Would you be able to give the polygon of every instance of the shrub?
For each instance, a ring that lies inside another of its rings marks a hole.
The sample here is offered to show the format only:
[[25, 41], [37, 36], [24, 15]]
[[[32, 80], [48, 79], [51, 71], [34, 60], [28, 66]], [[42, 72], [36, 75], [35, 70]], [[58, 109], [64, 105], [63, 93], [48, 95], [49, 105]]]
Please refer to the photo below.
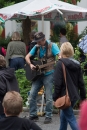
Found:
[[6, 49], [8, 44], [10, 41], [10, 37], [8, 36], [9, 37], [5, 38], [0, 37], [0, 46], [4, 47]]
[[25, 74], [25, 70], [24, 69], [20, 69], [15, 71], [16, 77], [18, 81], [20, 90], [20, 93], [23, 99], [23, 103], [24, 107], [26, 104], [25, 104], [27, 100], [28, 96], [27, 92], [28, 94], [28, 90], [29, 92], [31, 88], [31, 82], [27, 80]]
[[[86, 72], [84, 68], [85, 64], [87, 64], [86, 60], [87, 62], [87, 54], [86, 56], [85, 54], [86, 58], [84, 62], [80, 62], [82, 63], [80, 64], [83, 72], [83, 77], [86, 90], [86, 93], [87, 91], [87, 73], [84, 72]], [[75, 49], [75, 53], [74, 58], [79, 61], [80, 61], [80, 55], [81, 53], [79, 47], [78, 47], [76, 48]], [[80, 104], [80, 102], [78, 101], [75, 106], [74, 109], [78, 109]], [[86, 99], [87, 97], [87, 93], [86, 94]]]

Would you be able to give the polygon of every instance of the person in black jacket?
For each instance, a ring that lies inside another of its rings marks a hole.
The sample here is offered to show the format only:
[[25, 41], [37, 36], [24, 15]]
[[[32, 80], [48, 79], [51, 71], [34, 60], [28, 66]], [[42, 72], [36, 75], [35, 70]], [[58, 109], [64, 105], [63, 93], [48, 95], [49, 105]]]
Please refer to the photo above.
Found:
[[33, 122], [31, 120], [19, 117], [20, 112], [22, 112], [23, 101], [21, 95], [17, 92], [13, 91], [9, 91], [9, 93], [8, 91], [4, 97], [3, 102], [4, 111], [6, 116], [6, 118], [1, 119], [0, 122], [0, 130], [41, 130], [41, 128]]
[[34, 41], [34, 36], [36, 32], [34, 31], [32, 31], [29, 35], [30, 40], [29, 45], [28, 52], [38, 43]]
[[78, 126], [76, 120], [76, 119], [73, 112], [73, 106], [75, 105], [76, 101], [81, 100], [87, 99], [86, 98], [86, 90], [85, 90], [83, 78], [81, 69], [80, 64], [80, 63], [72, 58], [74, 54], [74, 50], [72, 46], [69, 42], [66, 42], [62, 44], [60, 50], [60, 54], [61, 58], [58, 61], [56, 65], [55, 71], [54, 74], [54, 92], [53, 97], [54, 103], [55, 105], [55, 101], [60, 97], [64, 96], [66, 93], [66, 87], [64, 79], [63, 71], [62, 66], [62, 62], [64, 63], [66, 71], [66, 80], [67, 84], [68, 92], [71, 102], [71, 106], [65, 109], [62, 109], [60, 112], [60, 129], [58, 130], [67, 130], [67, 124], [69, 123], [71, 127], [72, 130], [78, 130]]
[[12, 90], [19, 92], [19, 88], [17, 80], [15, 76], [15, 72], [13, 68], [6, 68], [6, 61], [4, 57], [5, 56], [0, 55], [0, 119], [4, 117], [5, 117], [4, 111], [2, 106], [2, 102], [5, 94], [6, 94], [7, 91], [11, 91]]
[[[34, 31], [33, 31], [29, 34], [30, 40], [29, 44], [28, 53], [29, 53], [33, 47], [38, 43], [36, 41], [35, 43], [34, 37], [36, 32]], [[32, 60], [36, 57], [34, 56], [32, 56], [31, 59]], [[36, 51], [37, 53], [37, 50]], [[35, 55], [36, 55], [36, 54], [35, 53]]]

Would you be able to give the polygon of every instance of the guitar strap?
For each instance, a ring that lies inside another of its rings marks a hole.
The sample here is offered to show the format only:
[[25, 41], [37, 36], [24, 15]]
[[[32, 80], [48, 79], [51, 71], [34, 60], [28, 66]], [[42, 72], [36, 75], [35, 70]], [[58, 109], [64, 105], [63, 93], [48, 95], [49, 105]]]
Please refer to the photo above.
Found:
[[47, 40], [45, 45], [46, 49], [46, 54], [45, 59], [45, 63], [47, 63], [48, 51], [48, 45]]
[[[46, 51], [46, 55], [44, 56], [45, 62], [44, 60], [45, 65], [47, 63], [48, 51], [48, 45], [47, 40], [45, 45]], [[36, 53], [37, 51], [37, 55], [39, 59], [43, 59], [44, 58], [40, 58], [40, 47], [37, 46]]]

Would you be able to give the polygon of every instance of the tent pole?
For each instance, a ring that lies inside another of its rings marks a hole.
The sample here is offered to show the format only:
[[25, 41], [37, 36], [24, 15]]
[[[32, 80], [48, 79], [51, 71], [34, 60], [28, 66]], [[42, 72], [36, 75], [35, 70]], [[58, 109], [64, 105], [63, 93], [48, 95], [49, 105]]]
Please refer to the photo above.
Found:
[[44, 15], [42, 15], [42, 31], [44, 34]]

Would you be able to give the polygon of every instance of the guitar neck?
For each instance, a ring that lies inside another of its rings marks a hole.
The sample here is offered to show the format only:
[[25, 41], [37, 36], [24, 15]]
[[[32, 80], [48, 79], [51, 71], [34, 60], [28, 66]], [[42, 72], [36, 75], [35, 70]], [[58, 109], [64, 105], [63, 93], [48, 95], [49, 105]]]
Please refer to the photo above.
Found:
[[50, 62], [46, 64], [40, 65], [36, 65], [36, 68], [40, 69], [44, 68], [48, 66], [56, 63], [56, 61], [52, 61], [54, 62]]

